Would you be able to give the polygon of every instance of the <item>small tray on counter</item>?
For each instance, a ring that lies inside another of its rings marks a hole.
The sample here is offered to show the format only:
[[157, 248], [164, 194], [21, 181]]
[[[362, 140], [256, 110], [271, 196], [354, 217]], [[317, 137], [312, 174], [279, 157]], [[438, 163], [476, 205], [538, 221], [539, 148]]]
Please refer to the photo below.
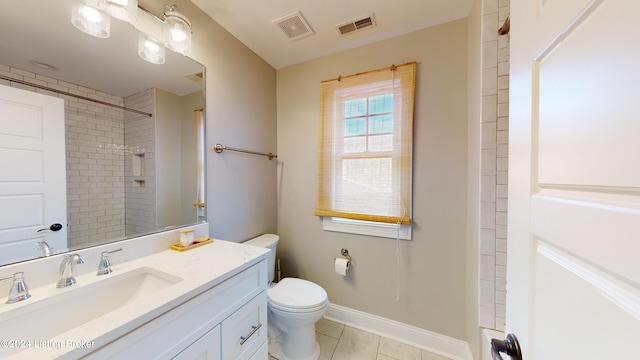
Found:
[[171, 245], [171, 249], [178, 251], [184, 251], [188, 250], [204, 245], [208, 244], [213, 242], [213, 238], [204, 237], [195, 238], [193, 243], [187, 246], [183, 246], [183, 245], [179, 243], [173, 244]]

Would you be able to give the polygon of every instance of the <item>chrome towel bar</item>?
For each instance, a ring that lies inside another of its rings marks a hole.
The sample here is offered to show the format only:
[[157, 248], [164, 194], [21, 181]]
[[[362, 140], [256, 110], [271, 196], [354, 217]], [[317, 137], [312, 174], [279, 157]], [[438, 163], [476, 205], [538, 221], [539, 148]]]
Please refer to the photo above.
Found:
[[264, 153], [247, 150], [229, 147], [220, 144], [216, 144], [213, 148], [213, 150], [217, 153], [221, 153], [225, 150], [240, 152], [252, 154], [257, 155], [265, 156], [269, 158], [269, 160], [272, 160], [273, 158], [277, 158], [277, 155], [272, 153]]

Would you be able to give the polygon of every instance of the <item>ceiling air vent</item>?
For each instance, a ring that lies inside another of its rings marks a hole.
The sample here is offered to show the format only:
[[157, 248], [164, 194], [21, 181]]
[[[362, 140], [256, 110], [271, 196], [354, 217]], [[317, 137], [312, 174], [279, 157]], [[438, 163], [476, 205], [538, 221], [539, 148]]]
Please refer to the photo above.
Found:
[[203, 73], [201, 72], [193, 74], [190, 75], [187, 75], [186, 78], [193, 81], [199, 81], [203, 79]]
[[370, 27], [375, 26], [375, 22], [374, 18], [372, 13], [372, 15], [366, 17], [355, 19], [337, 26], [336, 27], [341, 35], [345, 35]]
[[314, 32], [308, 24], [300, 12], [298, 11], [293, 13], [272, 21], [274, 23], [286, 34], [289, 39], [293, 40], [297, 40], [304, 37], [314, 34]]

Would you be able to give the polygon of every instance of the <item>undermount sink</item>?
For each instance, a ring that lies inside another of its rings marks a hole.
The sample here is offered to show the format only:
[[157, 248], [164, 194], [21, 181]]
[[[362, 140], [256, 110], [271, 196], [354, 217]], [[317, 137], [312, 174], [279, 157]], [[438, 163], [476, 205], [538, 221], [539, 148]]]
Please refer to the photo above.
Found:
[[[59, 289], [60, 293], [41, 300], [35, 299], [35, 295], [22, 306], [0, 312], [0, 339], [38, 340], [45, 341], [76, 327], [89, 322], [144, 297], [170, 287], [180, 282], [182, 278], [148, 267], [142, 267], [120, 274], [111, 274], [94, 283], [82, 286], [80, 278], [78, 284], [66, 289]], [[17, 352], [24, 349], [2, 349], [2, 353], [7, 355], [6, 350]]]

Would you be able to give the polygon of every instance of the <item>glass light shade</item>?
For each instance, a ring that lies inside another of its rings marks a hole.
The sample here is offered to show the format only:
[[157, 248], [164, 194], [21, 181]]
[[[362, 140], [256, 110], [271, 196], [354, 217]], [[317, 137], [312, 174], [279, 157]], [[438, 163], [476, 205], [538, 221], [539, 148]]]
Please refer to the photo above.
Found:
[[100, 0], [99, 7], [111, 15], [111, 16], [123, 21], [126, 21], [132, 24], [136, 22], [137, 18], [138, 4], [138, 0]]
[[163, 45], [158, 41], [152, 37], [144, 33], [140, 33], [139, 37], [138, 46], [138, 55], [143, 59], [148, 62], [155, 64], [165, 64], [165, 49]]
[[71, 22], [76, 28], [90, 35], [100, 38], [108, 38], [110, 34], [110, 17], [108, 14], [93, 6], [87, 5], [86, 1], [79, 0], [75, 0], [72, 5]]
[[168, 11], [165, 12], [165, 44], [168, 48], [185, 56], [190, 54], [191, 48], [191, 23], [185, 16], [178, 11], [175, 5], [168, 8]]

